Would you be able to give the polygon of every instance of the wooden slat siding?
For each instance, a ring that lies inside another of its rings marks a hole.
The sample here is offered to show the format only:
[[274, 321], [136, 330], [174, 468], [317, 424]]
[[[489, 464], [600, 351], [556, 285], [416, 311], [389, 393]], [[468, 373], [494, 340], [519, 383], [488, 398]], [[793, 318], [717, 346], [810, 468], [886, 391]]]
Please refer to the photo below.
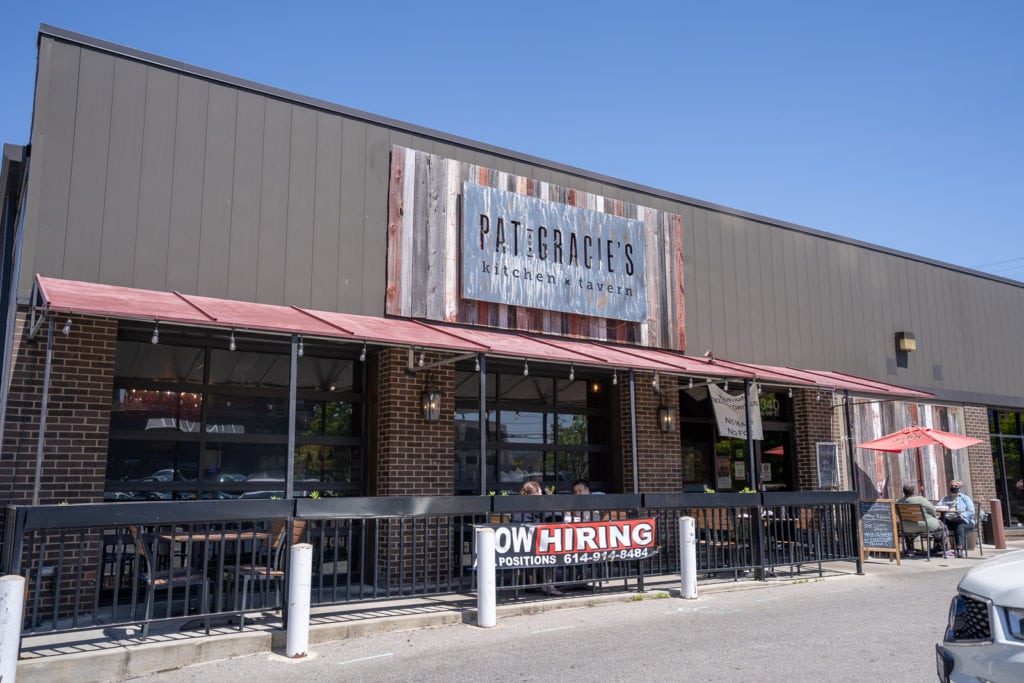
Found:
[[[552, 311], [546, 310], [542, 310], [537, 317], [537, 330], [547, 334], [553, 334], [557, 317]], [[535, 189], [534, 196], [546, 201], [550, 201], [552, 186], [549, 182], [543, 180], [535, 182]]]
[[403, 212], [401, 219], [401, 258], [400, 262], [402, 277], [401, 297], [399, 301], [400, 305], [400, 315], [411, 316], [411, 304], [414, 285], [413, 274], [415, 263], [414, 236], [415, 227], [414, 223], [415, 215], [414, 207], [416, 186], [416, 155], [407, 155], [404, 162]]
[[458, 199], [462, 186], [462, 171], [468, 165], [452, 160], [447, 160], [445, 167], [446, 184], [445, 203], [446, 208], [444, 260], [445, 264], [443, 303], [444, 308], [443, 319], [448, 322], [456, 322], [458, 318], [458, 303], [460, 298], [459, 281], [460, 260], [459, 227], [461, 218]]
[[[580, 335], [580, 316], [576, 314], [565, 314], [563, 320], [563, 327], [566, 331], [564, 333], [574, 337]], [[567, 192], [565, 203], [575, 206], [584, 206], [586, 203], [586, 193], [569, 188]]]
[[[205, 147], [207, 143], [206, 128], [209, 85], [203, 80], [182, 77], [180, 81], [177, 108], [173, 178], [173, 195], [170, 210], [169, 245], [167, 269], [167, 290], [191, 293], [196, 291], [198, 276], [197, 271], [204, 175], [203, 160]], [[119, 66], [134, 65], [130, 62], [119, 62]]]
[[662, 310], [660, 292], [660, 280], [658, 271], [660, 267], [659, 251], [660, 243], [658, 232], [658, 213], [655, 209], [647, 208], [644, 212], [645, 259], [644, 275], [647, 294], [648, 314], [644, 329], [641, 336], [645, 345], [658, 338], [662, 317]]
[[388, 205], [388, 237], [387, 260], [389, 274], [385, 302], [385, 311], [391, 315], [401, 315], [402, 276], [400, 276], [402, 260], [402, 218], [404, 203], [405, 148], [392, 147], [391, 157]]
[[[146, 290], [165, 290], [167, 286], [167, 242], [170, 231], [171, 211], [171, 191], [174, 185], [174, 144], [175, 120], [178, 109], [178, 74], [152, 69], [146, 80], [145, 105], [145, 119], [142, 138], [142, 174], [127, 186], [138, 187], [138, 214], [141, 218], [135, 231], [135, 249], [133, 286]], [[126, 200], [119, 190], [118, 203]]]
[[[443, 320], [445, 311], [445, 277], [449, 255], [446, 250], [447, 220], [447, 174], [444, 161], [439, 156], [426, 156], [428, 164], [426, 224], [425, 222], [426, 256], [425, 267], [426, 281], [426, 289], [419, 295], [425, 299], [425, 317], [434, 320]], [[454, 253], [450, 258], [455, 259]]]
[[683, 234], [682, 216], [678, 214], [669, 214], [673, 245], [672, 251], [673, 261], [672, 271], [674, 276], [672, 284], [675, 294], [674, 327], [671, 331], [675, 336], [673, 347], [680, 351], [686, 351], [686, 328], [685, 293], [684, 289]]
[[[138, 193], [124, 191], [130, 187], [138, 187], [141, 170], [141, 154], [144, 124], [144, 107], [146, 87], [146, 67], [138, 63], [118, 60], [115, 65], [110, 131], [110, 142], [100, 253], [100, 282], [130, 287], [134, 270], [134, 245], [139, 218], [138, 207]], [[195, 292], [195, 281], [188, 286], [177, 285], [176, 289]], [[201, 126], [205, 125], [206, 109], [204, 97], [202, 116]], [[202, 168], [202, 150], [198, 161]]]
[[[668, 220], [657, 210], [636, 206], [625, 201], [532, 178], [523, 174], [528, 168], [515, 166], [517, 173], [442, 158], [423, 152], [401, 150], [404, 156], [403, 207], [414, 207], [404, 212], [398, 250], [389, 247], [389, 273], [399, 273], [398, 277], [390, 276], [388, 312], [393, 310], [393, 291], [403, 293], [398, 308], [405, 315], [438, 319], [527, 331], [541, 332], [596, 339], [637, 342], [645, 335], [668, 347], [678, 345], [676, 305], [678, 291], [672, 288], [666, 301], [658, 302], [657, 295], [667, 293], [656, 289], [656, 295], [648, 294], [656, 309], [669, 309], [661, 318], [668, 327], [651, 335], [646, 324], [462, 299], [460, 284], [459, 236], [462, 223], [458, 198], [464, 180], [475, 178], [480, 184], [520, 194], [563, 203], [598, 212], [644, 221], [649, 213], [665, 226]], [[666, 275], [674, 266], [672, 246], [682, 239], [667, 234], [668, 228], [659, 229], [656, 242], [646, 250], [652, 254], [649, 259], [660, 283], [682, 282]], [[421, 288], [427, 289], [425, 312], [410, 298], [417, 295], [406, 290]], [[426, 245], [445, 245], [444, 252], [432, 246], [421, 247], [421, 233], [425, 235]], [[410, 222], [418, 218], [422, 225], [417, 231]], [[409, 182], [410, 172], [416, 179], [415, 185]], [[595, 189], [607, 191], [602, 185], [592, 185]], [[393, 163], [398, 164], [397, 145]]]
[[[527, 331], [532, 331], [532, 324], [531, 309], [521, 306], [514, 307], [515, 313], [515, 325], [516, 329]], [[527, 178], [521, 175], [517, 175], [509, 180], [514, 180], [515, 192], [522, 195], [529, 195], [530, 184]]]
[[414, 192], [412, 200], [412, 222], [407, 224], [412, 232], [412, 242], [411, 251], [407, 252], [413, 265], [408, 290], [409, 298], [407, 315], [418, 318], [425, 318], [427, 313], [426, 298], [428, 291], [428, 273], [430, 269], [428, 247], [430, 195], [432, 191], [430, 180], [430, 156], [422, 153], [414, 156]]
[[[505, 191], [514, 192], [515, 177], [504, 171], [498, 171], [494, 179], [494, 188]], [[497, 325], [503, 329], [508, 329], [510, 325], [510, 319], [514, 319], [514, 312], [510, 318], [509, 304], [493, 304], [492, 302], [491, 307], [497, 309]], [[506, 231], [508, 231], [511, 226], [506, 226]], [[509, 233], [506, 232], [506, 238]]]

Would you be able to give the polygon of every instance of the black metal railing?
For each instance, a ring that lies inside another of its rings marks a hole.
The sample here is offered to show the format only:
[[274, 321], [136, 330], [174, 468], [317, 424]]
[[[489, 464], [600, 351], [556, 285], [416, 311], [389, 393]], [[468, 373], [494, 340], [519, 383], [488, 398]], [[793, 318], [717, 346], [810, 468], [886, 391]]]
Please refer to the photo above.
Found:
[[91, 505], [10, 507], [6, 508], [2, 571], [26, 576], [29, 589], [23, 630], [27, 634], [122, 626], [207, 621], [212, 617], [239, 617], [254, 610], [279, 609], [284, 605], [290, 545], [305, 541], [313, 546], [312, 604], [326, 606], [404, 597], [460, 594], [475, 591], [474, 528], [478, 524], [655, 518], [658, 552], [651, 558], [539, 570], [499, 570], [499, 590], [505, 598], [517, 598], [521, 591], [552, 586], [642, 590], [645, 577], [680, 573], [679, 520], [686, 515], [695, 519], [698, 576], [732, 578], [818, 571], [825, 562], [858, 560], [854, 493], [798, 492], [754, 494], [617, 494], [585, 496], [401, 497], [108, 503]]

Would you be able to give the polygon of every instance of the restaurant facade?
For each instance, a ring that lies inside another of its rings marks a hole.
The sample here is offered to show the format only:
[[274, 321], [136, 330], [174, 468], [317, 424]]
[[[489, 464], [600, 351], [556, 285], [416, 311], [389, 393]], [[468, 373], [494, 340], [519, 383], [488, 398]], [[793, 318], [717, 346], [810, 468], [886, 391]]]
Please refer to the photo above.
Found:
[[[29, 145], [5, 144], [2, 169], [4, 258], [3, 439], [0, 481], [8, 481], [7, 503], [327, 496], [474, 495], [517, 491], [525, 480], [564, 493], [580, 478], [606, 493], [856, 490], [864, 497], [897, 497], [904, 481], [916, 481], [934, 499], [957, 477], [977, 501], [1001, 500], [1007, 523], [1022, 522], [1023, 367], [1024, 287], [1020, 283], [616, 179], [243, 80], [43, 25]], [[892, 455], [855, 447], [913, 423], [980, 438], [983, 443], [953, 453], [936, 446]]]

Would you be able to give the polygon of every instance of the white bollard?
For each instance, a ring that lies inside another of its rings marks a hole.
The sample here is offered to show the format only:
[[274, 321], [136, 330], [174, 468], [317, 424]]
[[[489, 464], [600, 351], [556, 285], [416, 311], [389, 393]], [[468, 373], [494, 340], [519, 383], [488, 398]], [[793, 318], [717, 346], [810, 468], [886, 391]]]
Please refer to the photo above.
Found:
[[5, 575], [0, 578], [0, 680], [4, 683], [14, 683], [15, 679], [20, 648], [21, 629], [24, 605], [25, 578], [18, 575]]
[[292, 658], [304, 657], [308, 653], [309, 637], [310, 605], [312, 578], [312, 544], [303, 543], [291, 546], [288, 581], [288, 617], [286, 655]]
[[681, 587], [682, 597], [686, 599], [697, 599], [697, 571], [696, 548], [695, 518], [691, 517], [683, 517], [679, 519]]
[[478, 598], [477, 602], [478, 626], [488, 628], [496, 626], [496, 594], [495, 545], [495, 529], [476, 527], [477, 569], [477, 576]]

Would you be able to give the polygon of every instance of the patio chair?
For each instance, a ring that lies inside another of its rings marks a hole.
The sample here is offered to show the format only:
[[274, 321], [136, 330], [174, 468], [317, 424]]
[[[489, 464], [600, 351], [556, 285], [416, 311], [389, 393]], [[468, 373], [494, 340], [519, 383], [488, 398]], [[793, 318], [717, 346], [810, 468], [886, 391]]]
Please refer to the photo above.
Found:
[[911, 546], [915, 539], [920, 539], [928, 561], [930, 561], [932, 550], [932, 539], [945, 539], [947, 531], [944, 525], [940, 523], [939, 528], [931, 531], [927, 529], [927, 518], [923, 505], [910, 503], [899, 503], [895, 504], [900, 526], [900, 535], [911, 539]]
[[988, 518], [988, 513], [986, 513], [980, 503], [976, 503], [975, 518], [975, 527], [966, 531], [965, 536], [965, 546], [962, 550], [966, 558], [970, 548], [975, 547], [978, 551], [979, 555], [983, 556], [983, 524]]
[[269, 584], [273, 580], [278, 595], [283, 594], [284, 580], [286, 576], [285, 568], [285, 556], [290, 546], [301, 542], [307, 524], [306, 520], [293, 520], [291, 524], [291, 534], [288, 533], [289, 523], [283, 520], [272, 522], [270, 536], [272, 543], [269, 556], [265, 562], [259, 564], [253, 563], [235, 565], [225, 569], [233, 573], [235, 578], [242, 580], [242, 588], [240, 598], [240, 609], [237, 603], [235, 609], [240, 610], [239, 619], [239, 630], [244, 629], [245, 612], [249, 607], [249, 583], [259, 581]]
[[142, 628], [142, 638], [147, 639], [156, 591], [161, 589], [166, 591], [169, 611], [174, 588], [186, 588], [185, 609], [187, 616], [189, 589], [193, 586], [201, 586], [200, 597], [201, 612], [207, 615], [204, 621], [206, 633], [210, 633], [209, 604], [209, 581], [205, 573], [190, 566], [177, 567], [169, 566], [165, 569], [158, 569], [155, 537], [149, 534], [144, 534], [139, 527], [131, 526], [129, 530], [139, 558], [140, 577], [146, 585], [145, 613]]

